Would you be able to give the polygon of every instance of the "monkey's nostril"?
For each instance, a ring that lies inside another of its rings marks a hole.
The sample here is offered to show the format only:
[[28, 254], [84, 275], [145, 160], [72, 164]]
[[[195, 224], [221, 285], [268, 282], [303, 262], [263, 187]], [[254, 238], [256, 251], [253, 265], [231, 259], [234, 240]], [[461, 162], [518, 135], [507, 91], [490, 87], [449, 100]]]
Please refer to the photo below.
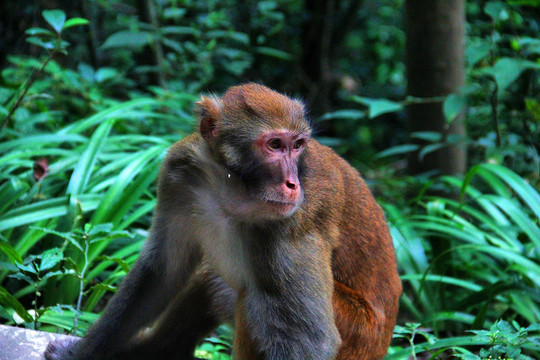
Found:
[[293, 183], [289, 181], [286, 181], [286, 185], [289, 189], [294, 190], [297, 188], [297, 184]]

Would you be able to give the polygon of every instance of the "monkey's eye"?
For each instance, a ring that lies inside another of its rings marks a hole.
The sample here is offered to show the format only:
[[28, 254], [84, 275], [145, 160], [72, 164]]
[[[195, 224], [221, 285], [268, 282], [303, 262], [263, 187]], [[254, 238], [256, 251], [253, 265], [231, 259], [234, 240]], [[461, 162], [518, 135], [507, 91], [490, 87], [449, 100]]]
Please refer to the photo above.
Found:
[[300, 149], [304, 144], [306, 142], [302, 139], [300, 139], [295, 142], [294, 141], [293, 148], [296, 150]]
[[276, 150], [281, 148], [281, 140], [279, 139], [273, 139], [268, 142], [268, 147], [271, 149]]

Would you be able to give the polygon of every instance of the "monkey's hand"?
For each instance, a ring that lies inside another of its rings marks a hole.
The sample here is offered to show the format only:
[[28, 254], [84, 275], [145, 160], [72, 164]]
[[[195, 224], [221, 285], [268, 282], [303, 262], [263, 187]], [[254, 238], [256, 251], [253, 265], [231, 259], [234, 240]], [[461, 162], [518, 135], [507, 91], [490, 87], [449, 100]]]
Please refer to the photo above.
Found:
[[75, 350], [80, 339], [70, 338], [64, 338], [51, 341], [48, 345], [44, 353], [44, 358], [47, 360], [76, 360]]

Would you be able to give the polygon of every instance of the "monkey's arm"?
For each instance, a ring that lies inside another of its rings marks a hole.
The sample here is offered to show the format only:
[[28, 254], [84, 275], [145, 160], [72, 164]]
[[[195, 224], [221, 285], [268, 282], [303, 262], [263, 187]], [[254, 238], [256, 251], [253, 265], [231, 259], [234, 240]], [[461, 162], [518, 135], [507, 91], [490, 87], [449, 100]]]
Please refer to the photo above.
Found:
[[[182, 255], [192, 254], [191, 261], [186, 261], [182, 272], [176, 272], [176, 278], [170, 275], [171, 270], [162, 255], [163, 248], [158, 251], [160, 239], [166, 238], [165, 229], [154, 227], [141, 255], [122, 283], [118, 291], [110, 301], [101, 317], [90, 329], [83, 339], [75, 343], [65, 343], [61, 341], [50, 342], [44, 355], [46, 359], [53, 360], [112, 359], [116, 353], [124, 348], [132, 337], [145, 326], [150, 326], [152, 321], [156, 319], [168, 304], [178, 289], [185, 285], [190, 272], [197, 262], [192, 260], [197, 258], [197, 249], [187, 247]], [[158, 219], [159, 214], [155, 214]], [[173, 239], [164, 239], [170, 241]]]
[[[157, 205], [149, 237], [139, 258], [122, 283], [118, 291], [109, 303], [100, 319], [92, 326], [85, 337], [80, 341], [67, 344], [61, 341], [51, 342], [45, 351], [45, 359], [52, 360], [112, 359], [116, 353], [124, 350], [134, 336], [145, 326], [151, 326], [153, 321], [160, 315], [179, 290], [183, 288], [194, 270], [200, 262], [201, 254], [188, 213], [192, 210], [182, 204], [189, 203], [191, 193], [182, 186], [173, 187], [169, 173], [171, 165], [167, 164], [161, 178]], [[177, 175], [182, 169], [177, 169]], [[179, 197], [186, 202], [179, 201]]]
[[236, 310], [235, 359], [240, 360], [254, 359], [277, 360], [301, 359], [312, 360], [325, 360], [334, 359], [341, 342], [334, 320], [332, 305], [333, 282], [330, 266], [330, 253], [325, 247], [324, 242], [313, 237], [307, 236], [293, 244], [282, 241], [269, 253], [264, 250], [259, 249], [258, 267], [255, 284], [245, 289], [239, 293]]

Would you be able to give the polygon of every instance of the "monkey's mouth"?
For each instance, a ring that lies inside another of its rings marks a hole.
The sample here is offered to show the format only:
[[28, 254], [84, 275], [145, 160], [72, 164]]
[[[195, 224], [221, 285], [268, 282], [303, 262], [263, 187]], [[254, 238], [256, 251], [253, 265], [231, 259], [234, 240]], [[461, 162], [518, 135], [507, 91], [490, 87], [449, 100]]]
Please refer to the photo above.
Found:
[[285, 215], [286, 216], [291, 214], [294, 212], [298, 205], [296, 202], [290, 202], [275, 200], [265, 199], [265, 204], [271, 209], [277, 213], [281, 215]]
[[296, 203], [294, 202], [288, 202], [273, 200], [268, 200], [268, 199], [264, 201], [270, 204], [270, 205], [283, 206], [296, 206]]

